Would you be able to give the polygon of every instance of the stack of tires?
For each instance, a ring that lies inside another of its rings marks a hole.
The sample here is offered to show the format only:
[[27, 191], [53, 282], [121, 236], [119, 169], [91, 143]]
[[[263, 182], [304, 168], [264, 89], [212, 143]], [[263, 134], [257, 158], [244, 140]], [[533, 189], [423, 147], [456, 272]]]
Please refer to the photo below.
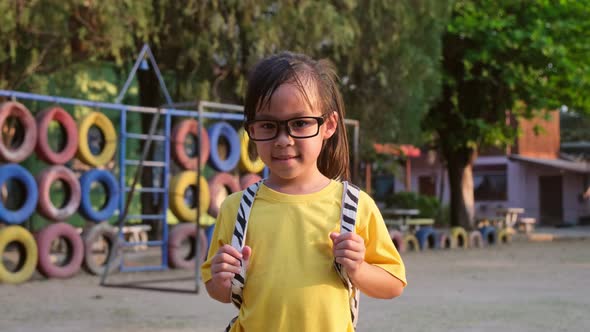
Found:
[[[170, 186], [170, 208], [180, 222], [171, 231], [169, 237], [168, 260], [171, 267], [178, 268], [194, 269], [196, 249], [192, 244], [196, 235], [197, 207], [191, 205], [186, 199], [186, 193], [191, 189], [198, 191], [200, 212], [207, 215], [211, 221], [217, 216], [221, 204], [227, 195], [241, 190], [262, 179], [257, 173], [261, 173], [265, 166], [260, 158], [251, 156], [249, 145], [249, 138], [243, 129], [237, 130], [229, 123], [224, 121], [216, 122], [199, 132], [199, 123], [193, 119], [186, 119], [177, 124], [172, 131], [172, 146], [171, 150], [173, 159], [182, 170], [171, 179]], [[207, 229], [199, 228], [199, 263], [205, 259], [208, 243], [211, 239], [212, 225], [207, 225]], [[202, 175], [197, 181], [198, 168], [207, 165], [214, 171], [207, 181]], [[186, 143], [189, 138], [200, 143], [200, 150], [191, 154], [186, 149]]]
[[[4, 138], [0, 143], [0, 188], [2, 188], [2, 200], [0, 204], [0, 255], [4, 258], [0, 264], [0, 282], [19, 283], [28, 280], [36, 269], [48, 278], [68, 278], [77, 273], [85, 260], [86, 247], [83, 243], [96, 232], [90, 228], [83, 238], [76, 229], [66, 221], [77, 211], [88, 220], [98, 223], [111, 217], [117, 206], [119, 191], [114, 176], [106, 170], [92, 169], [83, 173], [79, 179], [75, 173], [64, 165], [77, 155], [80, 160], [93, 167], [101, 166], [112, 159], [116, 148], [116, 136], [114, 127], [107, 117], [97, 112], [90, 113], [77, 124], [68, 112], [57, 106], [50, 107], [40, 112], [34, 118], [25, 106], [17, 102], [6, 102], [0, 105], [0, 125]], [[59, 151], [54, 151], [49, 144], [49, 126], [53, 121], [57, 122], [63, 129], [67, 138]], [[90, 190], [96, 181], [105, 185], [107, 196], [106, 203], [98, 210], [94, 209], [90, 202]], [[106, 142], [98, 153], [92, 153], [88, 145], [88, 132], [93, 125], [102, 132]], [[49, 165], [35, 176], [19, 164], [33, 153], [41, 160]], [[35, 211], [50, 222], [45, 227], [33, 235], [23, 224]], [[51, 186], [56, 182], [61, 182], [66, 193], [65, 202], [58, 207], [51, 200]], [[24, 199], [14, 207], [9, 207], [6, 203], [14, 199], [19, 192]], [[65, 252], [59, 260], [52, 253], [53, 249], [60, 246]]]
[[390, 237], [399, 252], [433, 250], [441, 249], [468, 248], [479, 248], [501, 244], [506, 244], [511, 242], [514, 231], [506, 228], [499, 229], [493, 226], [484, 226], [470, 232], [461, 227], [453, 227], [449, 229], [436, 229], [430, 226], [426, 226], [412, 232], [403, 233], [397, 230], [390, 230]]

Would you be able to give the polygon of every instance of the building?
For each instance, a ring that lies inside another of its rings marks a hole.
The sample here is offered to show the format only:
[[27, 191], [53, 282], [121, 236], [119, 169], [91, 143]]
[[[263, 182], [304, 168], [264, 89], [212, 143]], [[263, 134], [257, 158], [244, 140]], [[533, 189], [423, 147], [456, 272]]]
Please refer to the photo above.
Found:
[[[588, 223], [590, 218], [590, 163], [569, 158], [560, 151], [560, 131], [559, 112], [553, 111], [549, 119], [520, 120], [518, 124], [521, 134], [516, 140], [513, 146], [504, 150], [496, 149], [481, 151], [474, 164], [473, 171], [475, 214], [477, 219], [496, 217], [498, 208], [524, 208], [524, 215], [520, 216], [536, 218], [538, 225], [550, 226]], [[445, 169], [441, 164], [436, 153], [428, 151], [411, 161], [410, 189], [428, 195], [435, 195], [442, 198], [443, 204], [449, 204], [449, 187]], [[396, 192], [405, 190], [403, 178], [395, 183]], [[536, 128], [543, 128], [540, 135], [535, 134]]]

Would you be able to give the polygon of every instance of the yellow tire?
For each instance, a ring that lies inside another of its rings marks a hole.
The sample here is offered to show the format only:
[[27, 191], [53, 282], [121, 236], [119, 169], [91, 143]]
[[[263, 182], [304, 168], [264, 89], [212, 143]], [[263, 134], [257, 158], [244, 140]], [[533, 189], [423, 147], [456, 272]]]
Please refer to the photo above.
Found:
[[504, 228], [504, 229], [499, 230], [498, 234], [497, 235], [497, 240], [499, 244], [508, 244], [512, 242], [512, 236], [513, 232], [509, 229]]
[[411, 234], [406, 234], [403, 238], [406, 253], [408, 251], [420, 251], [420, 248], [418, 240], [415, 235]]
[[265, 165], [258, 155], [255, 160], [251, 160], [249, 152], [249, 146], [250, 142], [247, 134], [243, 128], [239, 130], [238, 134], [240, 137], [240, 153], [239, 168], [243, 171], [249, 173], [259, 173], [264, 169]]
[[464, 228], [460, 227], [452, 227], [450, 231], [451, 240], [452, 246], [453, 244], [452, 248], [468, 248], [469, 244], [469, 238], [467, 233]]
[[[2, 257], [0, 264], [0, 282], [10, 283], [15, 284], [25, 282], [31, 277], [34, 272], [38, 262], [38, 250], [36, 242], [32, 234], [23, 227], [14, 225], [0, 229], [0, 257]], [[5, 257], [9, 255], [6, 251], [9, 244], [16, 244], [16, 248], [19, 252], [19, 260], [16, 264], [14, 271], [11, 271], [6, 265]]]
[[197, 218], [197, 211], [196, 206], [193, 207], [189, 206], [185, 200], [185, 193], [190, 186], [196, 186], [198, 187], [199, 193], [199, 200], [200, 214], [205, 215], [210, 204], [210, 195], [207, 180], [201, 176], [198, 185], [197, 184], [197, 171], [183, 171], [172, 178], [170, 185], [170, 204], [169, 202], [170, 208], [176, 217], [182, 222], [196, 222]]
[[[112, 159], [115, 153], [117, 144], [117, 135], [114, 127], [110, 119], [100, 112], [92, 112], [85, 116], [81, 121], [79, 125], [79, 146], [77, 156], [80, 160], [87, 164], [95, 167], [104, 165]], [[105, 141], [105, 145], [97, 156], [91, 152], [88, 139], [88, 132], [92, 126], [96, 126], [101, 131]]]

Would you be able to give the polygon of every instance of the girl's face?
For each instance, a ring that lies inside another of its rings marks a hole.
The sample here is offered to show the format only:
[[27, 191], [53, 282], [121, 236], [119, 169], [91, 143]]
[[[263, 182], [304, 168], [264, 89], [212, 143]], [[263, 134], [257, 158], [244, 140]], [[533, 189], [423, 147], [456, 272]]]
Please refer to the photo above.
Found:
[[[318, 134], [312, 137], [304, 138], [294, 138], [289, 135], [285, 122], [280, 123], [277, 137], [266, 141], [255, 141], [258, 153], [261, 158], [271, 171], [268, 180], [273, 185], [290, 184], [301, 185], [320, 180], [324, 176], [318, 171], [317, 160], [321, 152], [324, 140], [328, 139], [335, 133], [337, 125], [337, 114], [333, 113], [322, 117], [326, 120], [319, 127]], [[258, 110], [255, 116], [255, 120], [271, 120], [284, 121], [300, 117], [319, 117], [323, 116], [315, 88], [305, 87], [309, 102], [295, 85], [287, 83], [280, 86], [273, 94], [267, 108]], [[309, 118], [302, 121], [290, 121], [291, 134], [297, 135], [298, 129], [309, 125]], [[312, 126], [315, 120], [311, 119]], [[272, 127], [272, 125], [263, 128]]]

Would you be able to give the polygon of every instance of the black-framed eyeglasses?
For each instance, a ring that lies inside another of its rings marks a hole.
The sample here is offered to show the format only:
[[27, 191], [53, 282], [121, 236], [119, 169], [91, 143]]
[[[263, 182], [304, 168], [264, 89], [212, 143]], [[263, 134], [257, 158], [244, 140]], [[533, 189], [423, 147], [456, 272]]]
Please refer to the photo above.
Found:
[[266, 141], [274, 139], [279, 135], [280, 129], [281, 127], [285, 127], [288, 134], [290, 136], [297, 139], [310, 138], [318, 135], [320, 126], [324, 123], [328, 114], [324, 114], [319, 117], [305, 116], [307, 117], [298, 117], [285, 120], [253, 120], [245, 122], [245, 128], [250, 139], [254, 141]]

